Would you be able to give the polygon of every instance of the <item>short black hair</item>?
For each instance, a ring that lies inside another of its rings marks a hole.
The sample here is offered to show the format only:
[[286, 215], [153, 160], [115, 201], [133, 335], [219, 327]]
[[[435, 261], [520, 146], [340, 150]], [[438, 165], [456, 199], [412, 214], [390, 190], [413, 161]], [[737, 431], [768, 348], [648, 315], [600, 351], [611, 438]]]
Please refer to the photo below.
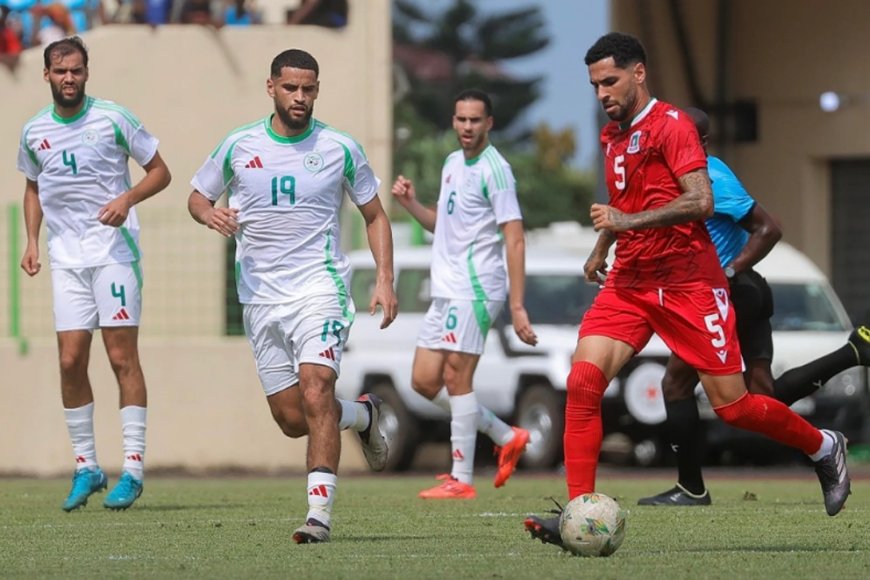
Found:
[[317, 60], [309, 53], [300, 49], [289, 49], [282, 52], [275, 57], [271, 64], [270, 72], [272, 79], [281, 76], [281, 70], [286, 67], [294, 68], [314, 71], [316, 79], [319, 75], [319, 66]]
[[488, 94], [481, 90], [472, 88], [473, 89], [466, 89], [460, 92], [454, 99], [454, 105], [461, 101], [473, 100], [482, 102], [484, 104], [486, 116], [492, 116], [492, 103]]
[[617, 32], [611, 32], [599, 38], [586, 53], [585, 62], [587, 66], [609, 57], [613, 57], [615, 65], [619, 68], [624, 69], [629, 65], [639, 62], [646, 65], [646, 52], [640, 41], [634, 36]]
[[78, 51], [82, 55], [83, 65], [87, 68], [89, 59], [88, 55], [88, 51], [82, 39], [78, 36], [69, 36], [50, 43], [44, 50], [44, 65], [46, 69], [50, 69], [51, 59], [54, 54], [61, 58]]

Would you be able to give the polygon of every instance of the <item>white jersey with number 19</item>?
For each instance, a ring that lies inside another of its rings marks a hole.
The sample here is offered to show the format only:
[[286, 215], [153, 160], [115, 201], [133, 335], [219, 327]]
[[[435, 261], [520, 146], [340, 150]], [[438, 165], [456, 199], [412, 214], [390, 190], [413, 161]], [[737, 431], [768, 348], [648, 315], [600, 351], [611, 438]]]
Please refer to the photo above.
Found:
[[476, 158], [466, 160], [461, 150], [453, 152], [447, 157], [442, 173], [433, 246], [433, 259], [431, 269], [431, 297], [469, 300], [505, 300], [507, 291], [506, 271], [503, 254], [503, 241], [499, 226], [507, 222], [522, 219], [517, 197], [515, 180], [509, 164], [492, 145], [488, 145]]
[[130, 209], [125, 223], [119, 228], [104, 225], [98, 221], [98, 210], [131, 187], [128, 159], [132, 157], [141, 167], [151, 161], [157, 151], [159, 141], [146, 131], [137, 118], [125, 108], [112, 102], [87, 96], [81, 111], [71, 118], [62, 118], [55, 113], [53, 105], [47, 106], [25, 124], [21, 135], [17, 167], [28, 179], [37, 183], [40, 203], [46, 224], [51, 268], [83, 268], [138, 261], [140, 257], [139, 244], [139, 224], [135, 208]]
[[340, 248], [339, 211], [344, 193], [359, 207], [375, 198], [379, 184], [369, 165], [361, 146], [349, 136], [313, 119], [306, 131], [296, 137], [284, 137], [272, 131], [271, 116], [232, 131], [198, 170], [190, 184], [212, 202], [227, 191], [229, 207], [238, 209], [239, 229], [236, 235], [236, 277], [239, 299], [242, 304], [277, 304], [317, 295], [333, 295], [343, 304], [352, 305], [348, 289], [350, 265]]

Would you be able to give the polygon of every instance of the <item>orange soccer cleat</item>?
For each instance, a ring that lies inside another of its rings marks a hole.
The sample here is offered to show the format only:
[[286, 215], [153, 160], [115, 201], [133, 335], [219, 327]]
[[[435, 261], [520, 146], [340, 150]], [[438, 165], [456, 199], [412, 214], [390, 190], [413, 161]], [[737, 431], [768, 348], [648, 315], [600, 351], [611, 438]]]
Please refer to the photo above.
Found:
[[421, 491], [417, 496], [423, 499], [472, 499], [476, 498], [476, 493], [475, 489], [472, 485], [463, 483], [449, 475], [447, 478], [442, 479], [442, 483], [429, 489]]
[[498, 469], [494, 481], [494, 486], [498, 488], [504, 485], [516, 468], [518, 460], [524, 451], [529, 441], [530, 435], [527, 430], [517, 427], [512, 427], [515, 436], [506, 444], [502, 447], [498, 449]]

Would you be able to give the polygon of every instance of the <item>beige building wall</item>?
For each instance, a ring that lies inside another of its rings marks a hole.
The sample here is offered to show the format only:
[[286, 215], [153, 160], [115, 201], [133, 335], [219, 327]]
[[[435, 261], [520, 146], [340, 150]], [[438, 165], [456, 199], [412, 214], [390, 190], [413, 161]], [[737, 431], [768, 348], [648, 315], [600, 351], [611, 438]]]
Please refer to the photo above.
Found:
[[[754, 196], [782, 220], [785, 239], [809, 255], [824, 271], [831, 273], [830, 227], [831, 188], [828, 162], [835, 158], [870, 157], [870, 64], [866, 57], [867, 40], [870, 36], [870, 3], [863, 0], [837, 0], [829, 3], [812, 0], [731, 0], [728, 46], [728, 98], [751, 99], [758, 103], [759, 137], [756, 143], [734, 145], [723, 151], [711, 151], [724, 157]], [[611, 0], [612, 29], [641, 36], [649, 52], [653, 90], [658, 97], [680, 106], [692, 105], [681, 54], [667, 2]], [[685, 16], [691, 49], [704, 95], [712, 100], [715, 88], [717, 0], [679, 1]], [[826, 90], [859, 96], [859, 102], [833, 113], [823, 113], [819, 107], [819, 95]]]
[[[181, 467], [200, 470], [224, 467], [271, 469], [304, 467], [304, 441], [287, 442], [272, 421], [254, 370], [251, 354], [244, 337], [223, 337], [224, 299], [224, 239], [192, 221], [186, 209], [190, 177], [229, 130], [269, 114], [274, 108], [264, 89], [271, 59], [282, 50], [294, 47], [309, 50], [320, 62], [321, 91], [314, 116], [352, 135], [362, 144], [377, 175], [386, 183], [390, 178], [392, 116], [389, 0], [369, 0], [351, 13], [349, 26], [340, 32], [314, 27], [269, 26], [215, 30], [200, 26], [133, 27], [102, 27], [84, 36], [90, 50], [89, 94], [116, 101], [130, 109], [160, 141], [160, 151], [174, 175], [170, 188], [139, 206], [145, 278], [141, 353], [149, 389], [148, 465], [152, 468]], [[0, 471], [48, 474], [70, 471], [70, 453], [59, 396], [57, 359], [51, 311], [50, 279], [43, 241], [43, 272], [33, 279], [16, 273], [24, 241], [23, 223], [17, 241], [10, 236], [12, 222], [19, 215], [24, 179], [14, 168], [21, 126], [50, 100], [50, 90], [42, 78], [42, 53], [28, 50], [15, 74], [1, 68], [0, 157], [0, 207], [3, 211], [0, 240], [0, 432], [7, 443], [0, 447]], [[91, 358], [91, 378], [96, 392], [98, 452], [102, 463], [110, 470], [121, 466], [117, 389], [97, 334]], [[10, 337], [13, 321], [11, 284], [20, 276], [22, 342]], [[348, 445], [344, 466], [352, 468], [364, 465], [356, 445]], [[349, 236], [356, 209], [346, 210], [345, 246]], [[142, 174], [134, 162], [134, 180]]]

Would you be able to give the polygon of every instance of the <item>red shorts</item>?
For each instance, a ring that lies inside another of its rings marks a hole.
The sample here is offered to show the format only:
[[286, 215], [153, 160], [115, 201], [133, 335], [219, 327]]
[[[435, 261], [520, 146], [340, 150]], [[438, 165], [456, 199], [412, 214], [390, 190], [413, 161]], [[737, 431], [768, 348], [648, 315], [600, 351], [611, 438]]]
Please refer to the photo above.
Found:
[[658, 334], [672, 352], [696, 370], [710, 375], [728, 375], [742, 372], [743, 364], [736, 332], [736, 317], [728, 296], [728, 288], [701, 287], [689, 290], [603, 288], [584, 315], [579, 332], [580, 339], [587, 336], [604, 336], [627, 343], [639, 353], [654, 333]]

